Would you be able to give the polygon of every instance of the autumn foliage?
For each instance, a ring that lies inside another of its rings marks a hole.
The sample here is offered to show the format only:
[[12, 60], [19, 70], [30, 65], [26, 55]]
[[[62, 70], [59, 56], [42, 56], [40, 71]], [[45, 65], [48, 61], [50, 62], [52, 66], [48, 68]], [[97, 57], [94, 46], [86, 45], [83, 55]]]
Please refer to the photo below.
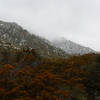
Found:
[[[13, 51], [6, 59], [5, 56], [0, 57], [1, 62], [0, 69], [0, 100], [91, 100], [96, 100], [96, 96], [100, 96], [100, 55], [98, 54], [89, 54], [81, 56], [75, 56], [68, 58], [52, 58], [52, 59], [41, 57], [36, 53], [34, 49], [30, 50], [31, 49], [26, 49], [28, 50], [23, 50]], [[9, 53], [8, 51], [5, 53]]]

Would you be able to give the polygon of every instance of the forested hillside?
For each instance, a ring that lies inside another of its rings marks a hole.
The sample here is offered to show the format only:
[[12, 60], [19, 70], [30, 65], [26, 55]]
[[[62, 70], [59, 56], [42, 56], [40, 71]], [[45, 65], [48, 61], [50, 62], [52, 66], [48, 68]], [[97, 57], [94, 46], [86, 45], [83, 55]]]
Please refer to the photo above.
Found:
[[38, 54], [36, 50], [28, 48], [18, 49], [4, 49], [4, 47], [0, 54], [0, 100], [96, 100], [96, 98], [99, 98], [100, 94], [100, 55], [98, 54], [89, 54], [81, 56], [74, 56], [66, 59], [64, 58], [47, 58], [42, 57]]

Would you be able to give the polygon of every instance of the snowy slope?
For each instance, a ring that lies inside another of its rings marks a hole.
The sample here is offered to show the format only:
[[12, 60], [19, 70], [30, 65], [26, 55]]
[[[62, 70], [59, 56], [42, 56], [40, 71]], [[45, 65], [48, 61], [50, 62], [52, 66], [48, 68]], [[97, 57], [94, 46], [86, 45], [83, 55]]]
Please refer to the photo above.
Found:
[[66, 53], [71, 54], [80, 54], [81, 55], [91, 53], [95, 53], [95, 51], [90, 48], [82, 46], [76, 43], [71, 41], [64, 38], [58, 38], [60, 39], [56, 39], [52, 41], [53, 46], [60, 48], [66, 52]]

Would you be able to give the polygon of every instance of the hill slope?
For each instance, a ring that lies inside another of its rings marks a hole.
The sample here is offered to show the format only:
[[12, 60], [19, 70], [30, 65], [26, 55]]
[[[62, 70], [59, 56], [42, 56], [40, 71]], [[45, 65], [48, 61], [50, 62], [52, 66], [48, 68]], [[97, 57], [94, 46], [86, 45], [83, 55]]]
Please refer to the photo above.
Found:
[[91, 53], [95, 53], [95, 51], [90, 48], [82, 46], [69, 40], [67, 40], [64, 38], [59, 38], [61, 39], [57, 39], [52, 42], [53, 46], [58, 47], [56, 48], [61, 48], [63, 50], [68, 54], [82, 54], [80, 55]]
[[27, 46], [25, 47], [29, 46], [28, 47], [36, 49], [40, 54], [41, 56], [52, 57], [64, 57], [68, 56], [64, 51], [53, 46], [52, 46], [46, 42], [46, 40], [40, 37], [33, 34], [31, 34], [26, 30], [22, 28], [22, 27], [15, 23], [11, 23], [2, 21], [0, 21], [0, 40], [2, 40], [10, 43], [16, 47], [20, 48], [21, 46], [21, 48]]

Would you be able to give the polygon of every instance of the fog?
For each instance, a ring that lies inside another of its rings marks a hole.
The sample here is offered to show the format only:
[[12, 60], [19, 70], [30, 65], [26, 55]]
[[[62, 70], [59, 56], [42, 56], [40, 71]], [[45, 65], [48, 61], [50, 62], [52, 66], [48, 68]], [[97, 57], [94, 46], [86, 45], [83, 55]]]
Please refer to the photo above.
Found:
[[98, 51], [100, 51], [100, 27], [100, 0], [0, 0], [0, 20], [11, 22], [15, 22], [22, 26], [31, 32], [44, 37], [51, 40], [58, 37], [65, 37], [65, 38], [76, 42], [85, 46], [91, 47], [92, 48]]

